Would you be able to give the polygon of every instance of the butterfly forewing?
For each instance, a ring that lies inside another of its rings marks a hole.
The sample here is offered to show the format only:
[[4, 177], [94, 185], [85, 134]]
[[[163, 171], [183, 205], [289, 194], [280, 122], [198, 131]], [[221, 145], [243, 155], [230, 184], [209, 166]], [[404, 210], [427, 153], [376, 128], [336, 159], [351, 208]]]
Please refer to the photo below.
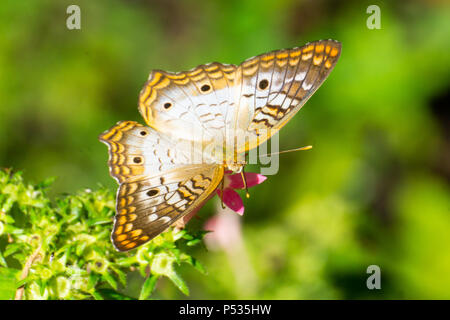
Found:
[[204, 145], [224, 138], [225, 129], [228, 115], [233, 114], [235, 107], [234, 99], [236, 88], [234, 83], [236, 66], [217, 63], [212, 63], [207, 65], [202, 65], [192, 70], [178, 73], [171, 73], [157, 70], [151, 73], [146, 85], [141, 92], [139, 100], [139, 109], [148, 125], [176, 139], [185, 139], [193, 141], [200, 141]]
[[[146, 85], [140, 94], [139, 110], [148, 124], [163, 133], [173, 137], [201, 141], [204, 145], [214, 143], [225, 144], [226, 149], [232, 149], [232, 160], [239, 154], [257, 146], [272, 136], [298, 111], [329, 75], [340, 55], [341, 44], [333, 40], [320, 40], [298, 48], [271, 52], [248, 59], [238, 66], [215, 63], [199, 66], [190, 71], [177, 73], [169, 73], [161, 71], [152, 72]], [[235, 144], [235, 137], [246, 135], [247, 143]], [[170, 108], [165, 108], [166, 101], [170, 101]]]
[[[281, 128], [305, 103], [318, 88], [328, 76], [336, 63], [340, 53], [341, 47], [340, 43], [332, 40], [321, 40], [302, 47], [289, 50], [282, 50], [249, 59], [241, 65], [244, 76], [248, 78], [247, 82], [256, 85], [255, 99], [245, 99], [245, 108], [254, 110], [253, 116], [246, 129], [252, 138], [249, 144], [240, 148], [237, 152], [244, 152], [257, 146], [269, 138]], [[258, 68], [252, 67], [255, 62]]]

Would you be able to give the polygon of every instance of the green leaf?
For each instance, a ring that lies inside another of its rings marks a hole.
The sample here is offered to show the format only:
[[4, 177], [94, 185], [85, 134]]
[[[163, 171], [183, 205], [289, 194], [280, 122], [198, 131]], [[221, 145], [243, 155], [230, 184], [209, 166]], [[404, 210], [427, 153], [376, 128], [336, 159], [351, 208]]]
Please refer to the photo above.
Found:
[[17, 289], [16, 284], [16, 276], [21, 271], [17, 269], [7, 268], [0, 268], [0, 300], [9, 300], [14, 298], [15, 293]]
[[37, 278], [36, 274], [31, 274], [33, 275], [29, 275], [24, 279], [20, 280], [15, 283], [16, 288], [18, 288], [33, 281], [37, 280]]
[[115, 263], [118, 265], [124, 267], [128, 267], [137, 262], [136, 257], [134, 256], [130, 256], [132, 257], [128, 257], [120, 259]]
[[186, 233], [182, 235], [182, 238], [188, 240], [192, 240], [194, 237], [191, 235]]
[[96, 291], [94, 291], [91, 293], [95, 300], [104, 300], [103, 296], [98, 292]]
[[191, 265], [201, 273], [203, 274], [207, 274], [207, 272], [204, 266], [196, 259], [191, 256], [187, 255], [183, 255], [181, 258], [182, 262], [189, 263], [187, 264]]
[[21, 249], [23, 249], [23, 246], [17, 243], [12, 243], [14, 244], [9, 244], [6, 248], [6, 249], [3, 254], [4, 257], [7, 257], [17, 252]]
[[97, 294], [101, 295], [103, 299], [108, 300], [137, 300], [133, 298], [123, 294], [111, 289], [104, 288], [102, 289], [97, 290], [96, 294]]
[[142, 277], [146, 277], [147, 275], [147, 271], [148, 265], [144, 264], [140, 264], [142, 265], [139, 265], [139, 271]]
[[37, 279], [36, 282], [38, 284], [39, 288], [39, 292], [40, 296], [44, 296], [45, 294], [45, 289], [46, 289], [48, 285], [48, 281], [46, 280]]
[[116, 279], [115, 281], [114, 277], [109, 273], [105, 273], [102, 275], [102, 279], [107, 281], [110, 286], [111, 284], [111, 288], [112, 286], [116, 291], [118, 286]]
[[166, 275], [177, 287], [181, 292], [188, 296], [189, 296], [189, 290], [186, 284], [183, 279], [179, 276], [177, 272], [174, 271]]
[[185, 244], [188, 246], [194, 246], [201, 242], [203, 240], [199, 239], [194, 239], [189, 241]]
[[140, 293], [139, 300], [144, 300], [148, 298], [152, 293], [153, 292], [156, 285], [157, 279], [158, 281], [159, 276], [155, 275], [150, 275], [152, 276], [147, 277], [143, 285]]
[[7, 267], [7, 265], [6, 261], [3, 256], [1, 252], [0, 253], [0, 266], [5, 267]]
[[35, 186], [39, 189], [43, 189], [47, 188], [53, 184], [56, 179], [56, 177], [49, 177], [40, 183]]
[[97, 284], [100, 279], [100, 275], [95, 273], [90, 273], [88, 279], [88, 288], [92, 288], [91, 289], [95, 288]]
[[100, 220], [96, 220], [92, 221], [89, 225], [91, 226], [102, 225], [108, 225], [112, 224], [112, 223], [111, 219], [98, 219]]
[[119, 281], [124, 287], [126, 286], [126, 282], [127, 278], [126, 273], [119, 269], [115, 267], [111, 267], [118, 276], [119, 280]]
[[181, 230], [173, 234], [173, 240], [176, 241], [186, 236], [186, 230], [182, 229], [184, 230]]
[[76, 254], [77, 256], [81, 256], [87, 245], [87, 242], [81, 242], [77, 244], [76, 249]]

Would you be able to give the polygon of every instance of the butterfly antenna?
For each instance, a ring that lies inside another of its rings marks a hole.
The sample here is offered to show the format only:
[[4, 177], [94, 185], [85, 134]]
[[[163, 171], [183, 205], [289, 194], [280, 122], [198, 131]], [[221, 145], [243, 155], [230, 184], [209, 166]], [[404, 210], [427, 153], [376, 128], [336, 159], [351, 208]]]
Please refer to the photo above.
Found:
[[288, 153], [297, 151], [301, 151], [313, 149], [311, 145], [308, 146], [306, 146], [298, 148], [287, 150], [282, 151], [268, 154], [260, 155], [260, 157], [264, 157], [279, 154]]

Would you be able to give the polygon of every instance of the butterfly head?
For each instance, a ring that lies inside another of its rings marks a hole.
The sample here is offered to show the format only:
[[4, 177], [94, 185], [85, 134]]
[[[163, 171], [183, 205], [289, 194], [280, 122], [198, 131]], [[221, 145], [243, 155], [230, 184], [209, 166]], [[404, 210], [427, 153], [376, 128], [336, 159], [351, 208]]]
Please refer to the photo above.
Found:
[[227, 163], [229, 164], [225, 164], [224, 170], [225, 172], [230, 171], [233, 173], [241, 173], [243, 169], [246, 164], [247, 163]]

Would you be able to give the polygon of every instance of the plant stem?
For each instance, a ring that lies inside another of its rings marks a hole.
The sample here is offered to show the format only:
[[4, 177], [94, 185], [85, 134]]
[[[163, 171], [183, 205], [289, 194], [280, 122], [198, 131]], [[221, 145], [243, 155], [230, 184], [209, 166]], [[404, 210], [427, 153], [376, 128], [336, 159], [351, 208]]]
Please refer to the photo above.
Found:
[[[38, 257], [40, 249], [41, 249], [41, 244], [39, 244], [39, 245], [26, 262], [22, 271], [21, 278], [21, 280], [23, 280], [27, 277], [33, 263]], [[21, 300], [23, 295], [25, 285], [23, 285], [17, 289], [15, 296], [15, 300]]]

